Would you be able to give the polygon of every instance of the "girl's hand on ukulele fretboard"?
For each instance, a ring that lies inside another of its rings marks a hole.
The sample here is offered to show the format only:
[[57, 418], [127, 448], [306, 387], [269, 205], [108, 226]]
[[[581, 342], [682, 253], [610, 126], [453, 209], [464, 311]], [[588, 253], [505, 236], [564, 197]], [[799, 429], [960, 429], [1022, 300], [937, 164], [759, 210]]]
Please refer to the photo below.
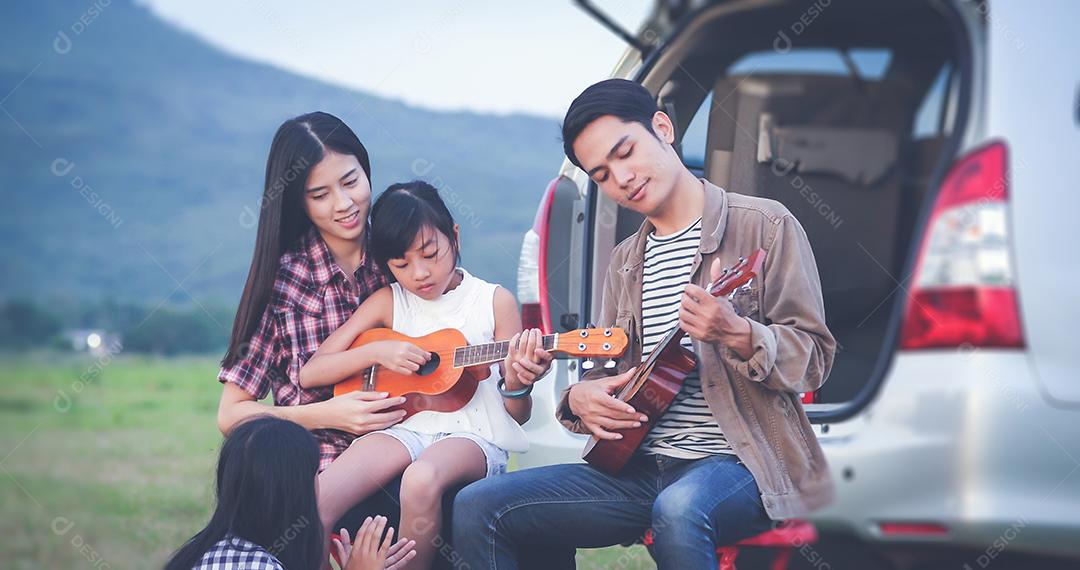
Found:
[[538, 329], [534, 328], [514, 335], [509, 342], [507, 356], [504, 363], [507, 389], [518, 389], [532, 384], [543, 376], [548, 371], [553, 358], [552, 354], [542, 348], [542, 341], [543, 333]]

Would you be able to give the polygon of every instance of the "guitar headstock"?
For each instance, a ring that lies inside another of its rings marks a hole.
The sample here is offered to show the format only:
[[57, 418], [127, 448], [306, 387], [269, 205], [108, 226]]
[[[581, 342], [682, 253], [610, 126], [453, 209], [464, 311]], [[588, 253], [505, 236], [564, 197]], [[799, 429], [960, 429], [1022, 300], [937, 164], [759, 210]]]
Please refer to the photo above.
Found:
[[555, 351], [566, 353], [573, 356], [583, 358], [615, 358], [621, 356], [626, 350], [628, 343], [627, 335], [621, 328], [613, 327], [609, 328], [592, 328], [578, 329], [558, 334]]
[[714, 296], [725, 296], [748, 283], [761, 274], [766, 251], [762, 249], [758, 249], [746, 257], [740, 257], [738, 262], [734, 265], [724, 269], [720, 278], [707, 289]]

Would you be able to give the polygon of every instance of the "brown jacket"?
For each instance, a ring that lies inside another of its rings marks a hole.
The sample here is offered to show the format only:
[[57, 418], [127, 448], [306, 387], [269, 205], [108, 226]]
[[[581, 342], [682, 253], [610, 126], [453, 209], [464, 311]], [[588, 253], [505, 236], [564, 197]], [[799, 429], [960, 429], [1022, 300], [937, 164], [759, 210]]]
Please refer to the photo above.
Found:
[[[814, 391], [824, 383], [831, 367], [836, 344], [826, 325], [818, 272], [808, 239], [801, 225], [784, 206], [776, 201], [730, 193], [706, 181], [701, 243], [693, 264], [691, 281], [703, 287], [709, 282], [709, 268], [716, 257], [726, 267], [759, 248], [766, 250], [762, 276], [754, 280], [749, 291], [738, 294], [733, 301], [740, 314], [751, 320], [751, 339], [755, 352], [747, 362], [727, 347], [693, 340], [704, 396], [720, 428], [739, 457], [755, 478], [767, 513], [775, 520], [802, 516], [831, 502], [834, 492], [825, 458], [800, 402], [799, 393]], [[647, 219], [636, 234], [621, 242], [613, 251], [603, 290], [600, 326], [619, 326], [631, 337], [630, 347], [614, 369], [595, 368], [582, 376], [583, 381], [623, 372], [641, 360], [641, 281], [646, 236], [655, 229]], [[569, 408], [568, 391], [564, 391], [556, 416], [565, 427], [577, 433], [589, 433]]]

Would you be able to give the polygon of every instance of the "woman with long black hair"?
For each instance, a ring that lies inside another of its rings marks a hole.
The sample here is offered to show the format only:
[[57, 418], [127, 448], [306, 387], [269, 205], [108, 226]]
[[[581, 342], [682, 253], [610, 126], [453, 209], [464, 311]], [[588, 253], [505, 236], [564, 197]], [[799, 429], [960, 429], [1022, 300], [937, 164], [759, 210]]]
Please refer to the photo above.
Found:
[[[181, 547], [166, 564], [166, 570], [247, 570], [318, 569], [323, 567], [327, 559], [326, 543], [317, 508], [316, 474], [319, 466], [319, 451], [314, 437], [298, 424], [269, 416], [260, 416], [239, 423], [223, 443], [217, 467], [216, 507], [208, 524]], [[385, 523], [385, 519], [361, 528], [355, 546], [336, 544], [345, 570], [400, 568], [414, 556], [413, 543], [403, 540], [391, 546], [391, 533], [380, 541]]]
[[[298, 372], [326, 337], [341, 325], [370, 294], [388, 283], [381, 268], [367, 254], [368, 212], [371, 201], [371, 168], [367, 150], [347, 124], [333, 115], [317, 111], [287, 120], [278, 129], [271, 144], [259, 212], [254, 255], [233, 326], [232, 335], [218, 377], [223, 386], [217, 418], [220, 431], [227, 436], [238, 423], [256, 415], [267, 414], [292, 421], [309, 430], [319, 443], [319, 472], [327, 467], [357, 436], [398, 423], [404, 412], [386, 411], [400, 402], [381, 393], [357, 392], [334, 398], [329, 387], [306, 389], [299, 384]], [[390, 488], [349, 513], [341, 523], [355, 533], [365, 515], [386, 515], [396, 521], [398, 489]], [[272, 393], [274, 406], [258, 402]], [[368, 358], [360, 350], [350, 356]]]
[[[402, 402], [383, 393], [354, 392], [334, 398], [330, 386], [304, 388], [299, 381], [299, 371], [333, 330], [341, 326], [372, 293], [389, 283], [386, 275], [368, 252], [368, 214], [372, 196], [370, 162], [367, 150], [346, 123], [330, 114], [315, 111], [286, 121], [278, 128], [270, 148], [252, 263], [234, 323], [229, 347], [217, 376], [223, 387], [217, 418], [220, 431], [226, 435], [241, 421], [263, 413], [290, 420], [309, 430], [319, 443], [321, 472], [359, 436], [386, 428], [401, 421], [405, 411], [387, 411]], [[394, 524], [399, 516], [400, 478], [347, 513], [334, 528], [358, 529], [366, 515], [387, 515]], [[351, 359], [358, 371], [394, 351], [370, 345], [340, 353], [339, 358]], [[522, 557], [535, 562], [537, 568], [554, 568], [552, 549], [538, 548]], [[444, 529], [448, 537], [455, 489], [443, 497]], [[557, 553], [565, 565], [573, 565], [573, 549]], [[437, 566], [452, 567], [454, 558], [440, 555]], [[258, 402], [272, 392], [274, 406]]]
[[[270, 148], [252, 263], [235, 319], [229, 346], [217, 378], [224, 385], [218, 413], [218, 425], [224, 435], [239, 421], [256, 414], [269, 414], [296, 422], [311, 431], [320, 443], [320, 470], [328, 465], [357, 435], [396, 424], [403, 412], [384, 411], [399, 402], [376, 393], [358, 392], [334, 399], [330, 388], [303, 389], [298, 380], [299, 369], [332, 331], [339, 327], [368, 296], [388, 282], [381, 269], [366, 255], [368, 212], [371, 201], [371, 168], [366, 148], [344, 122], [328, 113], [316, 112], [289, 119], [277, 130]], [[272, 392], [275, 406], [257, 403]]]

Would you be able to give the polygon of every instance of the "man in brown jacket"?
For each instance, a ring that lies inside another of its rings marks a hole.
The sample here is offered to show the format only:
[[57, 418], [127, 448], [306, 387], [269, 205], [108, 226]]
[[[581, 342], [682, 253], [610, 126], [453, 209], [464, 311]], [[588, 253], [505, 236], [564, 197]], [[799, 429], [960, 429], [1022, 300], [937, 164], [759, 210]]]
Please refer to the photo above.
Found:
[[[515, 568], [515, 553], [523, 545], [591, 548], [629, 542], [653, 528], [653, 554], [660, 568], [716, 568], [715, 549], [769, 529], [773, 521], [800, 516], [828, 504], [833, 492], [826, 462], [800, 402], [800, 393], [819, 389], [830, 370], [836, 343], [826, 326], [818, 273], [808, 239], [798, 221], [779, 202], [727, 192], [687, 171], [674, 149], [675, 129], [645, 88], [631, 81], [612, 79], [590, 86], [572, 104], [563, 123], [564, 146], [569, 159], [586, 172], [608, 198], [647, 217], [638, 232], [615, 247], [604, 284], [600, 325], [622, 327], [631, 338], [630, 348], [613, 371], [592, 370], [564, 393], [557, 416], [568, 429], [603, 439], [620, 439], [619, 431], [642, 425], [648, 418], [613, 396], [667, 331], [677, 325], [688, 333], [682, 344], [694, 352], [697, 364], [669, 409], [657, 421], [626, 468], [614, 477], [585, 464], [559, 465], [516, 472], [474, 483], [458, 494], [454, 510], [454, 545], [473, 568]], [[731, 299], [713, 297], [702, 288], [719, 277], [721, 268], [760, 248], [767, 252], [761, 276]]]

